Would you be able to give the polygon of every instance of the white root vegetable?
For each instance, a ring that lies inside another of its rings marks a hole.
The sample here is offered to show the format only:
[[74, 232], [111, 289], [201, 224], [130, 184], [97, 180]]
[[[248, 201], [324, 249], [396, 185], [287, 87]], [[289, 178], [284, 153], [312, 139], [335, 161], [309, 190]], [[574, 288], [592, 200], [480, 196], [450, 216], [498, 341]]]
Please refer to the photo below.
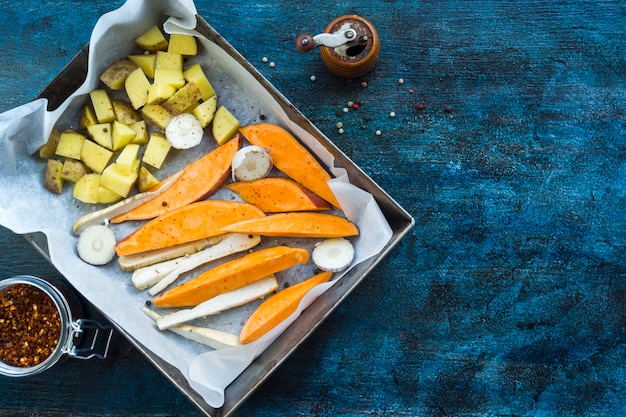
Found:
[[112, 229], [104, 225], [93, 225], [83, 230], [78, 239], [77, 246], [78, 256], [84, 261], [93, 265], [104, 265], [111, 261], [115, 255], [116, 238]]
[[83, 230], [90, 226], [98, 224], [104, 224], [107, 220], [125, 213], [154, 198], [169, 188], [183, 173], [179, 172], [161, 185], [157, 190], [144, 192], [122, 200], [115, 204], [89, 214], [83, 216], [76, 221], [73, 226], [73, 231], [76, 235], [80, 235]]
[[118, 257], [118, 263], [120, 268], [125, 271], [133, 271], [138, 269], [195, 253], [209, 246], [215, 245], [224, 239], [227, 235], [222, 235], [185, 243], [169, 247], [148, 251], [130, 255], [126, 255]]
[[[181, 258], [175, 268], [166, 274], [159, 277], [156, 282], [149, 291], [150, 295], [155, 295], [162, 291], [182, 274], [212, 261], [225, 257], [229, 255], [247, 250], [254, 247], [260, 243], [261, 239], [259, 235], [254, 235], [233, 233], [228, 235], [227, 237], [216, 245], [207, 248], [194, 254]], [[149, 276], [145, 275], [145, 279]]]
[[204, 132], [200, 121], [193, 115], [189, 113], [183, 113], [173, 117], [166, 126], [165, 133], [166, 138], [173, 148], [178, 149], [188, 149], [196, 146], [201, 142]]
[[320, 270], [332, 272], [339, 272], [345, 270], [352, 262], [354, 258], [354, 248], [351, 242], [344, 238], [331, 238], [318, 243], [312, 251], [312, 259], [315, 264]]
[[[235, 347], [240, 345], [239, 337], [230, 333], [210, 328], [190, 325], [188, 324], [181, 324], [170, 328], [168, 330], [188, 339], [200, 343], [207, 345], [215, 349], [221, 349], [231, 347]], [[156, 322], [160, 317], [163, 317], [156, 312], [146, 307], [142, 307], [142, 311], [152, 318]]]
[[233, 158], [232, 163], [232, 172], [233, 180], [250, 181], [263, 178], [269, 174], [273, 166], [273, 165], [270, 155], [261, 147], [252, 145], [244, 147], [238, 151]]
[[214, 315], [231, 308], [237, 307], [268, 295], [278, 289], [278, 284], [274, 275], [271, 275], [234, 290], [221, 294], [201, 303], [193, 308], [180, 310], [163, 316], [157, 320], [157, 325], [161, 331], [192, 320], [210, 315]]

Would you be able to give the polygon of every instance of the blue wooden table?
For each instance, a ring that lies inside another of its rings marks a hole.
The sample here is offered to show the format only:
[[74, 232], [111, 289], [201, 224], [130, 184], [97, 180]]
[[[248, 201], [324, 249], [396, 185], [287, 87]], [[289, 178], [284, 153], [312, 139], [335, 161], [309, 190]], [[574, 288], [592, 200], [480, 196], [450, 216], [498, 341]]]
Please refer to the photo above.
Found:
[[[384, 416], [573, 416], [620, 415], [626, 412], [626, 29], [626, 3], [619, 1], [376, 1], [342, 2], [321, 0], [310, 6], [280, 0], [197, 2], [198, 12], [357, 164], [415, 217], [416, 227], [280, 369], [239, 409], [237, 415]], [[110, 356], [105, 361], [69, 361], [34, 379], [0, 380], [0, 416], [196, 416], [200, 414], [128, 341], [116, 334]], [[33, 99], [88, 41], [91, 29], [100, 15], [120, 6], [122, 1], [81, 1], [3, 0], [0, 15], [0, 112]], [[352, 12], [370, 19], [380, 34], [382, 54], [374, 71], [354, 81], [340, 79], [327, 72], [317, 53], [301, 54], [294, 49], [294, 37], [303, 32], [321, 32], [334, 17]], [[21, 236], [0, 230], [0, 278], [23, 273], [59, 275]], [[348, 101], [360, 102], [360, 109], [342, 113]], [[346, 131], [340, 135], [335, 124], [341, 120]]]

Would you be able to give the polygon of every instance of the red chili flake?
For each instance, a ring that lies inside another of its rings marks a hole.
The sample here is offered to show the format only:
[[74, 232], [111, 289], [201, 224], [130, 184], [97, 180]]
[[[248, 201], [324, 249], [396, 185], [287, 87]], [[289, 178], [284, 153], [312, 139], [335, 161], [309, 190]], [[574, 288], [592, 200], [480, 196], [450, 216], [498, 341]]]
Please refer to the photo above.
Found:
[[0, 360], [10, 365], [18, 367], [27, 367], [36, 365], [44, 361], [56, 349], [61, 332], [61, 323], [58, 309], [47, 294], [35, 287], [24, 284], [17, 284], [6, 288], [0, 294]]

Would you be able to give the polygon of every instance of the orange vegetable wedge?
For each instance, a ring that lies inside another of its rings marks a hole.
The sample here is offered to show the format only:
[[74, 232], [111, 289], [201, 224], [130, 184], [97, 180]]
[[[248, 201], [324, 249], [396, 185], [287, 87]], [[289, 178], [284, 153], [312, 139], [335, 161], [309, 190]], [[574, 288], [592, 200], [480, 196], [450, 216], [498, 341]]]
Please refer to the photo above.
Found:
[[152, 301], [156, 307], [162, 308], [194, 306], [220, 294], [236, 289], [255, 281], [299, 264], [307, 263], [309, 259], [309, 254], [307, 250], [302, 248], [293, 248], [286, 246], [278, 246], [259, 250], [219, 265], [203, 273], [197, 277], [185, 283], [166, 292]]
[[249, 343], [263, 336], [296, 311], [302, 298], [314, 287], [319, 284], [327, 281], [332, 277], [332, 272], [323, 272], [301, 282], [286, 288], [274, 294], [261, 303], [245, 323], [240, 333], [240, 342], [243, 344]]
[[359, 234], [357, 226], [345, 218], [331, 214], [311, 212], [293, 212], [289, 213], [281, 213], [259, 218], [247, 220], [231, 224], [222, 228], [224, 232], [250, 233], [265, 236], [296, 237], [303, 238], [329, 238], [355, 236]]
[[267, 177], [258, 180], [250, 181], [242, 181], [228, 184], [224, 186], [236, 193], [244, 201], [258, 207], [263, 211], [267, 213], [283, 212], [306, 211], [314, 211], [329, 210], [332, 208], [330, 204], [309, 190], [289, 178], [281, 177]]
[[300, 184], [321, 197], [339, 209], [339, 203], [328, 184], [331, 177], [324, 167], [318, 162], [314, 155], [307, 150], [294, 136], [282, 127], [267, 122], [241, 127], [240, 131], [251, 144], [264, 148], [269, 154], [275, 167]]
[[151, 219], [170, 211], [207, 197], [216, 192], [223, 184], [230, 175], [231, 163], [233, 157], [242, 144], [242, 139], [239, 135], [189, 165], [182, 170], [182, 175], [165, 191], [155, 198], [126, 213], [111, 219], [111, 223], [119, 223], [130, 220], [142, 220]]
[[255, 206], [250, 204], [237, 202], [218, 200], [205, 200], [192, 203], [169, 212], [147, 222], [134, 232], [121, 240], [116, 245], [116, 252], [120, 257], [173, 246], [188, 242], [195, 241], [224, 234], [222, 228], [232, 223], [265, 216], [265, 213]]

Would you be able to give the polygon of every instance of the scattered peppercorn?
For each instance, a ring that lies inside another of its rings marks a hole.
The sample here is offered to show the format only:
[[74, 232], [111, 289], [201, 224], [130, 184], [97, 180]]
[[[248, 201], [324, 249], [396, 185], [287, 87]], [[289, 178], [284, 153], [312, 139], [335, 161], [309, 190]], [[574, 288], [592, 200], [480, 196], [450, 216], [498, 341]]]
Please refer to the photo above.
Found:
[[368, 86], [367, 82], [363, 81], [362, 83], [361, 81], [361, 86], [362, 88], [366, 88]]
[[315, 80], [317, 79], [315, 75], [312, 75], [310, 78], [311, 81], [313, 82], [317, 81]]
[[359, 103], [353, 103], [352, 107], [354, 110], [358, 110], [359, 108]]
[[450, 105], [446, 105], [444, 109], [445, 112], [447, 113], [451, 113], [452, 111], [452, 107]]
[[425, 104], [420, 103], [417, 107], [417, 109], [421, 111], [425, 109], [426, 105], [425, 107]]

